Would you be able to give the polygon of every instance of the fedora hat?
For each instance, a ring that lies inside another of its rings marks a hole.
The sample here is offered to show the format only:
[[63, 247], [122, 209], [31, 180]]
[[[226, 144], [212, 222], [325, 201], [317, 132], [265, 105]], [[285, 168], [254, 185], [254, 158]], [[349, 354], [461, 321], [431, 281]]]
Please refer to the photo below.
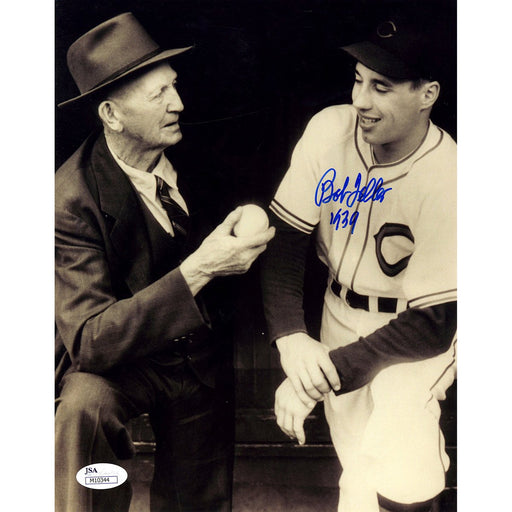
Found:
[[58, 104], [60, 108], [79, 101], [143, 68], [182, 53], [192, 48], [192, 46], [180, 48], [164, 50], [153, 40], [131, 12], [119, 15], [100, 24], [83, 35], [72, 44], [67, 53], [67, 62], [69, 70], [80, 92], [77, 96]]

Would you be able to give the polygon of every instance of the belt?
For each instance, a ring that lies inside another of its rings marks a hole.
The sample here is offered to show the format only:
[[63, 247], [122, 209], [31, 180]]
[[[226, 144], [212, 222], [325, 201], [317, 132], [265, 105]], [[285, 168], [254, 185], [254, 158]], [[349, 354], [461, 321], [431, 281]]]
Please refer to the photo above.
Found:
[[[348, 288], [346, 290], [345, 299], [346, 303], [351, 307], [355, 309], [362, 309], [366, 311], [376, 311], [384, 313], [398, 313], [399, 300], [397, 298], [377, 297], [370, 297], [366, 295], [361, 295]], [[331, 289], [335, 295], [343, 299], [342, 290], [342, 285], [337, 282], [334, 279], [331, 283]], [[371, 307], [372, 302], [376, 299], [376, 307]], [[405, 307], [400, 307], [400, 311], [406, 309], [406, 305]], [[405, 303], [405, 301], [400, 301], [400, 303]]]

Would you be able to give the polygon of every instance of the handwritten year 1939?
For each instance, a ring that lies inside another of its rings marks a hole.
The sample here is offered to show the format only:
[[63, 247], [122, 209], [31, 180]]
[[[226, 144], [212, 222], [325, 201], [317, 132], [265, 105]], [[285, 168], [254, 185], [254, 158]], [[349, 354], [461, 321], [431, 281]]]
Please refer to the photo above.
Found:
[[346, 226], [351, 226], [351, 234], [353, 234], [356, 223], [359, 216], [359, 212], [357, 211], [352, 213], [349, 219], [349, 210], [344, 210], [344, 212], [341, 208], [335, 213], [330, 211], [330, 224], [335, 226], [335, 229], [338, 230], [340, 226], [340, 221], [342, 229], [348, 227]]

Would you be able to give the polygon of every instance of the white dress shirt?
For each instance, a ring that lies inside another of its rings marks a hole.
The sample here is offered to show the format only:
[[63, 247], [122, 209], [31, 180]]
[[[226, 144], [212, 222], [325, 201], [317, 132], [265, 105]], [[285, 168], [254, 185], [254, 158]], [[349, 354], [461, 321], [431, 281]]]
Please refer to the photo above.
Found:
[[156, 166], [151, 173], [139, 170], [130, 166], [118, 158], [118, 157], [106, 143], [110, 151], [116, 162], [128, 177], [147, 207], [166, 232], [174, 236], [174, 232], [168, 216], [160, 201], [157, 191], [156, 176], [160, 177], [168, 184], [170, 197], [175, 201], [189, 214], [187, 206], [177, 187], [177, 173], [163, 152]]

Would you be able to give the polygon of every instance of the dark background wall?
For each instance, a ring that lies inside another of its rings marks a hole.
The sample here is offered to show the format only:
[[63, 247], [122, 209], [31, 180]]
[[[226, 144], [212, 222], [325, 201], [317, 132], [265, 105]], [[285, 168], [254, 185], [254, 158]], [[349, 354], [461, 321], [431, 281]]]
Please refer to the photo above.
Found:
[[[336, 1], [274, 0], [116, 0], [104, 1], [56, 0], [56, 101], [62, 101], [76, 95], [77, 91], [65, 65], [65, 54], [70, 44], [82, 33], [112, 16], [131, 10], [160, 44], [165, 47], [176, 47], [192, 44], [196, 46], [194, 53], [175, 61], [180, 72], [179, 82], [186, 109], [182, 117], [185, 132], [184, 145], [191, 145], [201, 138], [207, 142], [205, 150], [219, 149], [213, 154], [229, 166], [239, 154], [250, 178], [260, 163], [265, 163], [258, 175], [258, 181], [268, 183], [267, 177], [276, 175], [276, 165], [283, 164], [308, 118], [319, 109], [332, 103], [349, 101], [353, 74], [350, 60], [337, 47], [352, 40], [382, 12], [412, 8], [417, 17], [432, 15], [443, 23], [448, 32], [442, 41], [444, 66], [442, 101], [438, 104], [433, 118], [455, 136], [455, 43], [456, 39], [455, 4], [453, 0], [394, 1], [384, 0], [340, 0]], [[56, 120], [56, 149], [57, 165], [61, 163], [88, 132], [89, 128], [77, 113], [58, 110]], [[219, 143], [225, 151], [220, 153]]]
[[[56, 103], [69, 99], [78, 93], [66, 66], [65, 57], [68, 46], [85, 31], [121, 12], [132, 11], [158, 42], [164, 47], [179, 47], [194, 44], [195, 50], [173, 60], [173, 65], [179, 73], [179, 90], [186, 108], [181, 118], [183, 140], [171, 150], [171, 157], [180, 162], [179, 170], [194, 177], [198, 193], [202, 193], [215, 219], [219, 220], [238, 204], [250, 201], [264, 205], [268, 203], [287, 166], [292, 149], [310, 117], [324, 107], [332, 104], [350, 102], [354, 63], [338, 48], [352, 40], [385, 11], [412, 8], [418, 18], [434, 16], [445, 31], [435, 36], [442, 50], [440, 59], [442, 94], [433, 114], [433, 120], [456, 138], [456, 30], [454, 1], [322, 0], [237, 0], [113, 0], [107, 1], [57, 0], [55, 13]], [[277, 367], [275, 355], [267, 346], [258, 285], [258, 265], [247, 275], [236, 281], [236, 296], [232, 311], [236, 340], [236, 366], [241, 369]], [[56, 109], [55, 154], [57, 168], [75, 150], [94, 126], [93, 120], [77, 109]], [[308, 275], [309, 301], [306, 308], [312, 327], [317, 326], [322, 289], [321, 269], [311, 257], [312, 269]]]

